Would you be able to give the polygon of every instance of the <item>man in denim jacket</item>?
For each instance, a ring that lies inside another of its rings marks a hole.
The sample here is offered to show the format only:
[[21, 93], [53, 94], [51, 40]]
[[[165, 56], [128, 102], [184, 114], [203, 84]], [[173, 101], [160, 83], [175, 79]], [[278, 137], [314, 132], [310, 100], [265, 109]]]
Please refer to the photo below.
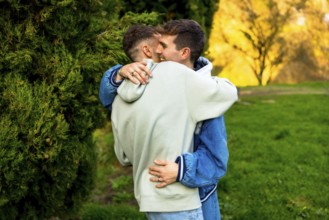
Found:
[[[184, 185], [190, 187], [198, 187], [203, 211], [204, 219], [220, 219], [219, 207], [216, 189], [219, 178], [225, 175], [227, 166], [228, 154], [225, 125], [223, 115], [221, 117], [205, 121], [196, 128], [194, 139], [194, 148], [195, 152], [191, 153], [186, 153], [177, 157], [176, 163], [167, 161], [155, 161], [158, 166], [150, 167], [150, 173], [158, 177], [150, 179], [153, 181], [161, 181], [156, 187], [163, 187], [175, 181], [179, 181]], [[148, 70], [143, 68], [143, 64], [139, 63], [135, 63], [124, 66], [118, 65], [111, 68], [104, 74], [101, 85], [100, 92], [100, 98], [104, 106], [111, 110], [111, 105], [116, 94], [116, 90], [121, 82], [118, 73], [120, 69], [122, 75], [128, 72], [125, 76], [127, 78], [131, 77], [129, 69], [139, 70], [131, 80], [138, 80], [145, 84], [146, 81], [143, 75], [136, 75], [140, 72], [147, 72]], [[171, 55], [180, 50], [176, 50], [175, 39], [180, 37], [180, 32], [166, 35], [173, 27], [179, 26], [181, 20], [169, 22], [164, 27], [163, 36], [160, 40], [161, 47], [156, 51], [161, 54], [163, 59], [178, 61], [184, 64], [184, 61], [176, 58]], [[199, 58], [192, 68], [205, 75], [209, 75], [212, 68], [211, 62], [204, 58]], [[177, 51], [166, 53], [166, 50], [172, 49]]]

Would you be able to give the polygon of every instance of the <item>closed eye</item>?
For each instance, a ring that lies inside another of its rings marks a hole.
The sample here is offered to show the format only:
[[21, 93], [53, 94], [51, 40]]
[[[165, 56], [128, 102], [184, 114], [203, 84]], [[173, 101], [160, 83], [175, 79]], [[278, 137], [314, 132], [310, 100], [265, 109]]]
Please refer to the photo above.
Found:
[[167, 48], [167, 45], [163, 42], [159, 42], [159, 43], [163, 48]]

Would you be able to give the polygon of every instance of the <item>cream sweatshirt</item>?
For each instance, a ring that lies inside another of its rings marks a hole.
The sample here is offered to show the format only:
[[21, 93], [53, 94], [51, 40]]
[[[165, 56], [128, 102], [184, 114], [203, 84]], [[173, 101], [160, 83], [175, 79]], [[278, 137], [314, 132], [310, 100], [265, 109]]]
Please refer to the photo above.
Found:
[[128, 80], [123, 82], [113, 103], [113, 108], [111, 117], [115, 143], [115, 154], [122, 165], [133, 165], [134, 192], [135, 197], [139, 204], [141, 212], [171, 212], [189, 210], [199, 208], [201, 204], [197, 188], [188, 188], [177, 182], [160, 189], [156, 188], [154, 183], [149, 180], [148, 167], [152, 165], [155, 159], [174, 161], [178, 155], [187, 152], [193, 152], [193, 134], [197, 123], [204, 120], [221, 116], [237, 99], [237, 89], [228, 79], [205, 77], [179, 63], [169, 61], [157, 64], [149, 61], [148, 65], [153, 75], [148, 85], [135, 85]]

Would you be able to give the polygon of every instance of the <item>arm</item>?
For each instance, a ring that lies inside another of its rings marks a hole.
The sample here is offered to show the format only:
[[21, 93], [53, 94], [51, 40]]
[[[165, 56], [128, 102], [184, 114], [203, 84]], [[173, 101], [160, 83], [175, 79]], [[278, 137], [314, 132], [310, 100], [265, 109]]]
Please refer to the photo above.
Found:
[[150, 180], [154, 182], [162, 181], [155, 186], [161, 188], [177, 181], [188, 187], [199, 187], [212, 185], [217, 183], [220, 178], [226, 174], [228, 158], [228, 150], [227, 146], [225, 125], [223, 116], [218, 118], [204, 121], [200, 133], [195, 135], [194, 141], [196, 148], [195, 153], [186, 153], [176, 158], [176, 163], [173, 162], [156, 160], [155, 162], [156, 166], [151, 166], [149, 170], [150, 174], [155, 175]]
[[121, 83], [123, 81], [117, 81], [115, 77], [116, 77], [118, 70], [123, 66], [119, 64], [113, 67], [112, 67], [105, 72], [101, 80], [99, 92], [99, 97], [101, 102], [104, 107], [111, 111], [112, 105], [112, 104], [117, 93], [117, 89]]
[[[148, 82], [148, 77], [152, 76], [150, 71], [146, 66], [147, 63], [144, 61], [140, 62], [137, 62], [129, 64], [123, 66], [119, 64], [108, 69], [104, 74], [101, 80], [99, 92], [99, 97], [101, 102], [104, 107], [111, 111], [112, 107], [112, 104], [117, 93], [117, 89], [121, 84], [124, 79], [127, 79], [131, 81], [135, 84], [139, 84], [140, 83], [144, 84]], [[130, 74], [134, 71], [134, 75]]]
[[221, 117], [205, 121], [202, 127], [200, 134], [196, 135], [194, 141], [198, 149], [193, 153], [186, 153], [181, 156], [177, 158], [178, 164], [182, 171], [182, 175], [178, 176], [178, 180], [184, 185], [191, 187], [199, 187], [217, 184], [218, 180], [226, 174], [228, 158], [229, 156], [227, 145], [225, 122], [224, 121], [224, 116]]
[[189, 107], [189, 110], [192, 114], [192, 118], [197, 122], [203, 121], [212, 118], [218, 117], [226, 112], [238, 99], [238, 95], [236, 87], [227, 79], [223, 78], [213, 77], [199, 77], [197, 80], [193, 79], [189, 80], [186, 84], [187, 98], [187, 103]]

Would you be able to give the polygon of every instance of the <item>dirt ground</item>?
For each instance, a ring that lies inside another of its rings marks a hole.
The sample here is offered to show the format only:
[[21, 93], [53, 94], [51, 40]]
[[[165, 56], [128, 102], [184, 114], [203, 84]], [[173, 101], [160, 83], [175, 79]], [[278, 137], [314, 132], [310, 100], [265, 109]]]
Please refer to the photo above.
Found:
[[320, 87], [322, 88], [314, 87], [310, 87], [304, 86], [306, 87], [282, 86], [267, 86], [265, 87], [252, 87], [238, 88], [239, 93], [239, 97], [249, 96], [262, 95], [279, 95], [300, 94], [324, 94], [329, 95], [329, 87]]

